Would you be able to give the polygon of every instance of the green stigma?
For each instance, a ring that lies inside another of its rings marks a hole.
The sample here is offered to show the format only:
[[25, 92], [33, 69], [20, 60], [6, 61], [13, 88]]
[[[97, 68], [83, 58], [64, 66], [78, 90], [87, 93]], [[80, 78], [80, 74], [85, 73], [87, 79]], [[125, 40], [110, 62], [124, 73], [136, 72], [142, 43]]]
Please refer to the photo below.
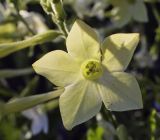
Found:
[[92, 80], [98, 79], [102, 74], [103, 70], [102, 71], [102, 66], [100, 62], [96, 60], [89, 60], [85, 61], [83, 64], [82, 62], [81, 68], [83, 76], [87, 79]]

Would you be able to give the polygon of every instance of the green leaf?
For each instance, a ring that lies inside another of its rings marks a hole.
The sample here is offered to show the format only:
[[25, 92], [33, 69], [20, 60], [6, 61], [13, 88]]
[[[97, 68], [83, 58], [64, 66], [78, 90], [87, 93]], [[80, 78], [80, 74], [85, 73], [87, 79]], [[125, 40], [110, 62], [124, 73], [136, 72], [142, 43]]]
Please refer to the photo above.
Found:
[[47, 31], [44, 33], [36, 35], [31, 38], [21, 41], [9, 43], [0, 44], [0, 58], [2, 58], [10, 54], [20, 50], [24, 49], [28, 47], [32, 47], [36, 45], [42, 44], [46, 42], [51, 41], [56, 38], [56, 37], [60, 35], [60, 33], [56, 31], [50, 30], [48, 31]]
[[27, 109], [42, 103], [53, 99], [58, 97], [62, 94], [60, 93], [63, 93], [64, 89], [58, 89], [58, 90], [42, 94], [38, 95], [29, 96], [29, 97], [18, 98], [11, 101], [5, 104], [4, 105], [3, 115], [11, 113], [19, 112]]
[[1, 123], [0, 128], [0, 135], [3, 139], [4, 140], [19, 140], [22, 135], [20, 127], [18, 127], [17, 123], [14, 122], [16, 121], [15, 118], [12, 116], [8, 116], [10, 117], [6, 117], [6, 118], [1, 120], [0, 125]]
[[128, 140], [129, 139], [126, 127], [123, 125], [119, 125], [116, 131], [117, 131], [117, 135], [119, 139], [120, 140]]
[[3, 78], [14, 78], [12, 77], [27, 75], [33, 73], [33, 69], [31, 68], [26, 68], [24, 69], [6, 69], [0, 70], [0, 79]]

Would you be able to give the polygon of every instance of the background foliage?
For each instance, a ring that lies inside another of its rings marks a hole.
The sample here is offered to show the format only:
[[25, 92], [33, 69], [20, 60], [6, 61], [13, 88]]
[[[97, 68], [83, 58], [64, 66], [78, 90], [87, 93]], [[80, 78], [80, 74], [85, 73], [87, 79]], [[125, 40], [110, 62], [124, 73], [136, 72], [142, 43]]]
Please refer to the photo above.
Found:
[[[72, 0], [63, 0], [64, 11], [52, 20], [49, 9], [42, 8], [39, 0], [1, 0], [0, 5], [0, 91], [0, 105], [16, 98], [43, 93], [51, 91], [55, 88], [49, 81], [33, 72], [32, 63], [39, 59], [43, 55], [52, 50], [60, 49], [65, 50], [65, 42], [64, 38], [60, 36], [58, 30], [63, 31], [61, 27], [57, 28], [56, 19], [66, 18], [66, 24], [69, 29], [77, 17], [83, 20], [97, 31], [101, 40], [106, 36], [116, 33], [124, 32], [125, 33], [136, 32], [140, 33], [140, 42], [133, 59], [127, 71], [135, 75], [140, 84], [144, 105], [144, 109], [140, 110], [125, 112], [109, 112], [103, 108], [97, 116], [89, 121], [76, 127], [71, 131], [66, 131], [63, 126], [58, 106], [58, 100], [51, 101], [38, 106], [27, 112], [14, 113], [0, 118], [0, 140], [46, 140], [112, 140], [160, 140], [160, 80], [160, 48], [159, 50], [160, 42], [160, 0]], [[45, 34], [46, 38], [38, 35], [50, 29], [50, 32]], [[50, 34], [53, 37], [46, 39]]]

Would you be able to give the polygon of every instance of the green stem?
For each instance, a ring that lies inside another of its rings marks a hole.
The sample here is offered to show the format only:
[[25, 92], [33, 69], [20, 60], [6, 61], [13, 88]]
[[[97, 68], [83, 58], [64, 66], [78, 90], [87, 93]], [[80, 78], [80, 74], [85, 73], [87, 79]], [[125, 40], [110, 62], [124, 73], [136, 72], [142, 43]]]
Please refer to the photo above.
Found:
[[118, 125], [118, 123], [115, 116], [114, 115], [111, 111], [107, 110], [104, 108], [102, 110], [102, 114], [105, 120], [109, 121], [113, 124], [116, 129]]
[[5, 87], [1, 87], [0, 90], [0, 94], [1, 98], [4, 97], [10, 97], [10, 98], [14, 96], [15, 95], [17, 95], [17, 93]]
[[32, 93], [32, 92], [36, 90], [37, 86], [37, 85], [39, 78], [40, 77], [36, 76], [32, 79], [31, 79], [24, 89], [23, 89], [19, 95], [19, 97], [23, 97], [27, 96], [27, 95]]
[[52, 12], [54, 12], [50, 15], [52, 15], [52, 19], [55, 24], [56, 22], [56, 24], [61, 32], [62, 32], [65, 38], [68, 36], [68, 30], [67, 28], [65, 18], [66, 20], [66, 15], [64, 10], [62, 1], [60, 0], [54, 0], [49, 4], [51, 4]]
[[49, 41], [51, 41], [57, 37], [58, 36], [62, 34], [56, 31], [50, 30], [47, 31], [41, 34], [36, 35], [28, 39], [21, 41], [8, 43], [0, 44], [0, 58], [4, 57], [14, 52], [21, 50], [25, 48], [30, 47], [41, 44], [45, 43]]
[[160, 16], [158, 11], [154, 3], [152, 4], [151, 4], [153, 12], [154, 15], [157, 21], [159, 26], [160, 26]]
[[21, 22], [25, 25], [29, 32], [33, 35], [35, 35], [35, 33], [30, 27], [26, 21], [19, 12], [19, 10], [17, 6], [15, 6], [15, 7], [17, 14], [18, 17]]
[[113, 121], [115, 126], [118, 126], [118, 124], [117, 120], [115, 116], [112, 112], [110, 112], [111, 114], [112, 121]]
[[111, 119], [111, 121], [116, 128], [118, 125], [118, 123], [115, 116], [111, 111], [107, 111], [110, 119]]
[[58, 25], [59, 28], [66, 38], [68, 35], [68, 33], [65, 22], [61, 22], [61, 20]]
[[22, 111], [33, 107], [42, 103], [52, 100], [57, 98], [63, 93], [64, 89], [56, 89], [58, 90], [54, 91], [38, 95], [28, 96], [30, 97], [25, 97], [13, 100], [12, 100], [9, 102], [5, 104], [4, 105], [2, 109], [1, 108], [1, 113], [4, 114], [14, 113]]
[[11, 78], [19, 76], [24, 76], [25, 75], [32, 74], [33, 73], [33, 69], [31, 68], [25, 68], [23, 69], [6, 69], [0, 70], [0, 79], [3, 78]]
[[68, 30], [66, 24], [66, 22], [64, 21], [59, 21], [61, 20], [55, 21], [54, 18], [52, 18], [54, 23], [56, 23], [56, 24], [60, 31], [64, 36], [66, 39], [68, 35]]

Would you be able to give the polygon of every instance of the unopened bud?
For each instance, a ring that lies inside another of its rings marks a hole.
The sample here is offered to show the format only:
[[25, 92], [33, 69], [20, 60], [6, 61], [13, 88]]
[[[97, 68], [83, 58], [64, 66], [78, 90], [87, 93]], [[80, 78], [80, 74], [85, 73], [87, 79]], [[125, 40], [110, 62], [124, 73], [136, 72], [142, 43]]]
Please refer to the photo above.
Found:
[[62, 1], [60, 0], [41, 0], [40, 2], [44, 10], [47, 14], [51, 14], [53, 16], [54, 20], [59, 21], [64, 21], [65, 17], [65, 13], [63, 7]]
[[52, 9], [50, 1], [52, 0], [40, 0], [40, 3], [42, 7], [47, 14], [52, 14]]
[[65, 13], [63, 7], [62, 1], [60, 0], [52, 0], [51, 5], [53, 12], [55, 17], [54, 18], [59, 21], [64, 21], [65, 19]]

